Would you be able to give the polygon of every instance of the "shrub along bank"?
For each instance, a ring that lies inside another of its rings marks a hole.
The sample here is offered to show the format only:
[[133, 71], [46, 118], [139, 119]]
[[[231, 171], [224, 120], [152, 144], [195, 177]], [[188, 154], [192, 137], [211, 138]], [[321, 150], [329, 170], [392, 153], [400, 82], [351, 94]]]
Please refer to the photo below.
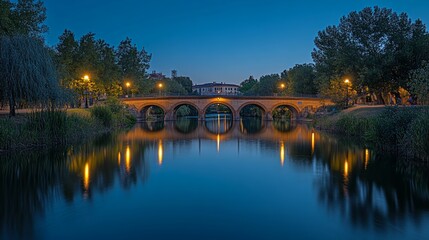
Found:
[[396, 151], [405, 156], [410, 157], [414, 157], [423, 160], [429, 161], [429, 107], [386, 107], [378, 109], [376, 112], [372, 109], [356, 112], [343, 112], [317, 119], [316, 126], [320, 129], [359, 138], [367, 146], [384, 151]]
[[136, 121], [135, 116], [126, 108], [116, 100], [108, 100], [106, 104], [94, 107], [89, 110], [81, 110], [68, 112], [64, 110], [48, 110], [33, 112], [21, 117], [9, 118], [5, 117], [0, 119], [0, 150], [9, 150], [36, 147], [51, 146], [61, 144], [71, 144], [93, 136], [111, 131], [128, 128], [134, 125]]

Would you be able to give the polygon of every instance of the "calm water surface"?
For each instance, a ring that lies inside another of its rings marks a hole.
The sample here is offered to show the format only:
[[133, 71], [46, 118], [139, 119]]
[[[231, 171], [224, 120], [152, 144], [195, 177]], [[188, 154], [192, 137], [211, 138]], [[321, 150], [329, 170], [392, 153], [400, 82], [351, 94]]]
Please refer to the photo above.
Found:
[[0, 208], [1, 238], [6, 239], [254, 239], [429, 239], [429, 180], [427, 167], [398, 160], [358, 146], [348, 141], [320, 133], [305, 125], [285, 122], [239, 121], [233, 122], [225, 117], [203, 122], [186, 119], [174, 122], [140, 124], [127, 133], [99, 138], [84, 145], [41, 152], [26, 152], [0, 155]]

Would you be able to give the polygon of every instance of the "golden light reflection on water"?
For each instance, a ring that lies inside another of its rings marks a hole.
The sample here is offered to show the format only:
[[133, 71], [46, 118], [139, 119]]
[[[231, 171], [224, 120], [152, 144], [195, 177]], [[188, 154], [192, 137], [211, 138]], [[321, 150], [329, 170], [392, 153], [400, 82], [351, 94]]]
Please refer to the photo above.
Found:
[[220, 150], [220, 134], [217, 134], [217, 152], [221, 151]]
[[281, 165], [283, 168], [285, 157], [285, 148], [284, 143], [282, 140], [280, 143], [280, 157]]
[[89, 167], [89, 163], [87, 163], [85, 164], [84, 173], [84, 188], [86, 192], [89, 188], [90, 178]]
[[162, 140], [159, 140], [158, 145], [158, 164], [161, 166], [163, 162], [163, 144]]
[[130, 172], [131, 166], [131, 160], [130, 147], [128, 146], [126, 147], [126, 151], [125, 162], [126, 172]]
[[344, 176], [347, 177], [348, 177], [349, 170], [348, 161], [346, 160], [344, 164]]
[[365, 171], [367, 169], [368, 163], [370, 158], [369, 149], [365, 149]]
[[315, 134], [316, 133], [312, 132], [311, 137], [311, 154], [315, 153], [314, 152], [315, 146]]
[[121, 163], [121, 154], [122, 153], [118, 152], [118, 165], [122, 164]]

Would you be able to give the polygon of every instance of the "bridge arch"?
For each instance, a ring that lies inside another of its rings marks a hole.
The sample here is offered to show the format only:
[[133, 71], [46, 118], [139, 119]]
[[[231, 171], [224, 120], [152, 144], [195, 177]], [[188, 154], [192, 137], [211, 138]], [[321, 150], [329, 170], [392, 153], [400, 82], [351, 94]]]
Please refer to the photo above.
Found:
[[[146, 120], [146, 116], [147, 112], [146, 111], [151, 107], [156, 107], [162, 110], [163, 114], [162, 120], [164, 120], [167, 113], [167, 112], [166, 108], [162, 105], [157, 103], [151, 102], [148, 103], [140, 105], [137, 109], [139, 109], [138, 114], [139, 112], [139, 116], [142, 120]], [[160, 118], [159, 120], [161, 120]]]
[[201, 114], [201, 110], [195, 103], [188, 101], [182, 101], [174, 104], [171, 108], [169, 112], [171, 112], [173, 118], [176, 119], [176, 112], [181, 106], [188, 105], [196, 109], [198, 115], [198, 119], [199, 119], [202, 113]]
[[205, 119], [206, 112], [210, 106], [218, 104], [223, 105], [229, 108], [231, 112], [231, 117], [233, 120], [237, 116], [237, 112], [235, 108], [230, 104], [229, 103], [216, 100], [216, 101], [209, 102], [203, 109], [201, 117], [201, 119]]
[[266, 116], [268, 112], [267, 107], [259, 102], [253, 101], [249, 101], [239, 106], [238, 110], [237, 108], [237, 114], [239, 114], [235, 117], [239, 118], [242, 110], [246, 107], [252, 105], [254, 105], [262, 109], [263, 113], [262, 117], [264, 118], [268, 117]]
[[293, 104], [285, 102], [281, 102], [279, 103], [274, 105], [271, 110], [269, 114], [271, 115], [271, 119], [274, 111], [278, 108], [282, 106], [283, 106], [287, 107], [290, 111], [292, 115], [291, 118], [291, 120], [294, 120], [298, 118], [300, 111], [299, 112], [299, 107]]

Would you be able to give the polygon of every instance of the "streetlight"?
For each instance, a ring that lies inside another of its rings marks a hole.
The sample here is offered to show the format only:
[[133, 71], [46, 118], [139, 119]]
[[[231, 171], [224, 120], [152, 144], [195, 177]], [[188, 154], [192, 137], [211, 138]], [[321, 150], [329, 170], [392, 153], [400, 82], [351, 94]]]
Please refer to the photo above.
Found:
[[279, 86], [281, 93], [283, 93], [286, 86], [285, 83], [281, 83]]
[[349, 79], [345, 79], [344, 82], [346, 85], [346, 105], [345, 103], [346, 108], [348, 107], [349, 97], [348, 90], [350, 81]]
[[159, 94], [161, 97], [161, 92], [163, 85], [164, 84], [160, 83], [158, 84], [159, 90]]
[[84, 80], [86, 89], [85, 90], [85, 108], [88, 108], [89, 107], [88, 102], [88, 86], [90, 79], [88, 75], [84, 75], [83, 80]]
[[128, 94], [131, 83], [130, 82], [126, 82], [127, 93], [126, 91], [127, 95], [126, 93], [127, 96], [125, 97], [128, 97]]

